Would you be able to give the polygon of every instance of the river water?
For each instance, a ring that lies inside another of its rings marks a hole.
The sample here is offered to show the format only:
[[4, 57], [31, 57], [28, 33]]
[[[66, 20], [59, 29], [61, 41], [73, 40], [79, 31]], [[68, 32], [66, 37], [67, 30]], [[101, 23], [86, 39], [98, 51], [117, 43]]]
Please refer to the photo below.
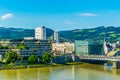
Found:
[[54, 67], [38, 68], [25, 69], [13, 70], [1, 70], [0, 73], [0, 80], [120, 80], [120, 70], [112, 69], [108, 67], [101, 66], [95, 65], [84, 65], [86, 66], [82, 65], [83, 66], [79, 65], [73, 65], [75, 66], [70, 66]]

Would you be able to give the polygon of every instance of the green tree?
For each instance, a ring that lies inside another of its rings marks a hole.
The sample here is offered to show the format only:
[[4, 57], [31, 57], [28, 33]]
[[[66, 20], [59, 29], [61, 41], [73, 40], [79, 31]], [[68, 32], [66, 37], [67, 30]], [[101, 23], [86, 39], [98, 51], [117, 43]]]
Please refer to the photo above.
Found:
[[21, 58], [20, 61], [20, 65], [24, 64], [23, 63], [23, 58]]
[[8, 51], [5, 56], [5, 61], [7, 64], [12, 63], [14, 63], [17, 59], [17, 52], [13, 51]]
[[51, 57], [50, 53], [47, 52], [46, 51], [42, 57], [42, 62], [45, 63], [50, 63], [51, 61]]
[[37, 63], [38, 59], [38, 57], [34, 55], [32, 55], [28, 57], [28, 62], [29, 64], [33, 64]]

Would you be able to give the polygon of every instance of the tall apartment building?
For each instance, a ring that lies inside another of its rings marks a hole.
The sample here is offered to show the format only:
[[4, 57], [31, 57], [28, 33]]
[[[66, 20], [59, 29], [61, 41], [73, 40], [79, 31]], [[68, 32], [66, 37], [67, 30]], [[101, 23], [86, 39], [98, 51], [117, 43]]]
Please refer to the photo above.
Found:
[[44, 25], [43, 27], [39, 27], [35, 28], [35, 39], [42, 40], [46, 40], [46, 29]]
[[59, 37], [59, 32], [54, 32], [54, 40], [58, 43], [59, 43], [59, 39], [60, 35]]

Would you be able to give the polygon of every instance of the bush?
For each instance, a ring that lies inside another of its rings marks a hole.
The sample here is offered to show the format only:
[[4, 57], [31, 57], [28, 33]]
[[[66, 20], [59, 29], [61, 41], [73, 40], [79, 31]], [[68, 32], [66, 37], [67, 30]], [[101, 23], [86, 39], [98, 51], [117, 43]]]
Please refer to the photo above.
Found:
[[28, 57], [28, 63], [30, 64], [34, 64], [38, 62], [38, 57], [34, 55], [32, 55]]
[[5, 56], [5, 61], [7, 64], [12, 63], [14, 63], [17, 59], [17, 52], [12, 51], [8, 51]]
[[42, 57], [42, 63], [50, 63], [51, 61], [51, 57], [50, 53], [47, 52], [46, 51]]

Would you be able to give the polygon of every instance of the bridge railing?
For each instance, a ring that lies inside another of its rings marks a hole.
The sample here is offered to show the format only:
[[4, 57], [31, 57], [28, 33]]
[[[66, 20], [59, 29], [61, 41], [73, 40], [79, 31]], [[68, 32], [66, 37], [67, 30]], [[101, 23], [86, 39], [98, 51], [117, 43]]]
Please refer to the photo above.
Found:
[[116, 61], [120, 61], [120, 57], [111, 57], [98, 55], [85, 55], [83, 56], [79, 56], [80, 59], [84, 59], [95, 60], [103, 60]]

